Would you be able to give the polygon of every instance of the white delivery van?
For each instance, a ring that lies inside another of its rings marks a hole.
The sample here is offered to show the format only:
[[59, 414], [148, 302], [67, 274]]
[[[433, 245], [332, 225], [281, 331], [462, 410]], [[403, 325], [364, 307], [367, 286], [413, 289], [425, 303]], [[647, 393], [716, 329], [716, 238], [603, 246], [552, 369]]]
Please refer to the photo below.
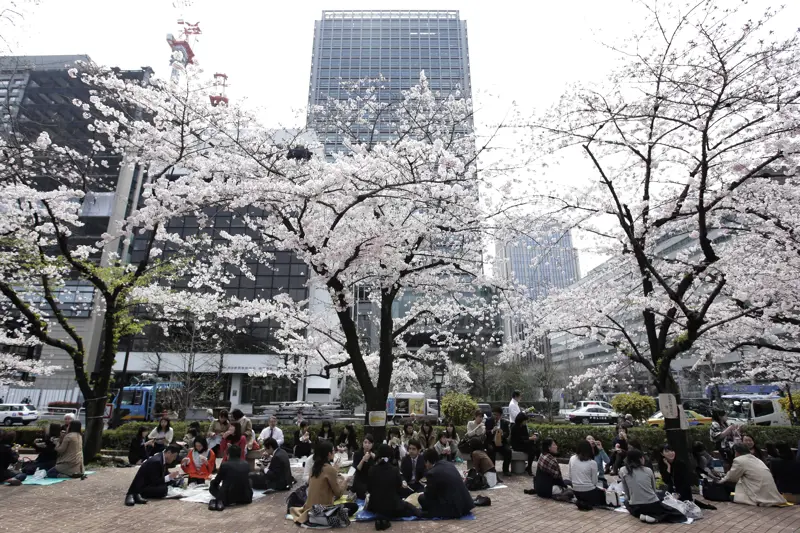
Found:
[[728, 403], [730, 407], [728, 415], [729, 421], [764, 426], [790, 426], [791, 424], [788, 413], [783, 409], [779, 402], [779, 398], [774, 396], [756, 395], [723, 395], [723, 399]]

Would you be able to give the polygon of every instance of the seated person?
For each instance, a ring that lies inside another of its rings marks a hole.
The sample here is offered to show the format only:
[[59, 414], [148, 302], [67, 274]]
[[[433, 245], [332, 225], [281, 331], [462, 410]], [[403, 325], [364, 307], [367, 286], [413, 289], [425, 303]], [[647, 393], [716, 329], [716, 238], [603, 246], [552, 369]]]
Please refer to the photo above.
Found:
[[257, 441], [263, 446], [264, 441], [269, 438], [273, 438], [277, 442], [278, 446], [282, 446], [284, 443], [284, 435], [282, 429], [277, 426], [277, 418], [273, 415], [269, 417], [268, 426], [261, 431]]
[[278, 446], [277, 441], [271, 438], [268, 438], [263, 441], [263, 456], [270, 459], [267, 468], [260, 472], [251, 473], [250, 478], [253, 489], [266, 490], [282, 491], [290, 489], [294, 481], [292, 476], [289, 457], [286, 451]]
[[785, 442], [779, 442], [775, 447], [776, 456], [770, 460], [769, 467], [779, 492], [783, 494], [791, 494], [795, 495], [800, 494], [800, 463], [796, 459], [789, 444]]
[[320, 432], [318, 433], [316, 438], [316, 442], [323, 441], [323, 440], [333, 442], [335, 438], [331, 422], [326, 420], [327, 421], [323, 421]]
[[56, 447], [60, 435], [61, 425], [51, 423], [47, 433], [43, 438], [34, 440], [34, 446], [38, 452], [37, 458], [34, 462], [26, 463], [21, 472], [32, 476], [36, 471], [40, 469], [48, 471], [56, 466], [58, 455]]
[[421, 482], [425, 474], [425, 467], [424, 460], [421, 456], [421, 444], [415, 438], [408, 441], [407, 453], [401, 462], [401, 473], [407, 487], [406, 496], [416, 492], [421, 492], [425, 489]]
[[166, 416], [159, 419], [159, 425], [150, 432], [146, 446], [150, 456], [154, 455], [160, 452], [173, 442], [174, 431], [171, 427], [170, 419]]
[[483, 474], [490, 489], [497, 484], [497, 476], [495, 466], [485, 451], [482, 439], [478, 437], [473, 437], [469, 442], [471, 450], [471, 459], [474, 467], [478, 473]]
[[387, 440], [383, 442], [387, 444], [392, 448], [393, 454], [392, 463], [396, 466], [400, 466], [402, 459], [407, 455], [407, 450], [402, 441], [400, 429], [395, 426], [388, 429]]
[[626, 497], [625, 506], [631, 515], [647, 523], [666, 522], [681, 523], [686, 521], [686, 517], [679, 511], [662, 503], [656, 491], [656, 481], [652, 469], [645, 467], [645, 458], [640, 450], [631, 447], [626, 454], [625, 465], [618, 472], [623, 485]]
[[731, 468], [719, 483], [736, 482], [734, 502], [754, 506], [777, 506], [786, 504], [786, 501], [778, 490], [774, 479], [770, 471], [762, 461], [751, 454], [748, 445], [741, 443], [736, 443], [733, 448], [735, 456]]
[[129, 506], [148, 503], [145, 498], [166, 498], [169, 484], [180, 477], [179, 471], [168, 472], [168, 468], [177, 458], [181, 451], [179, 445], [171, 444], [163, 451], [151, 457], [145, 461], [137, 472], [126, 494], [125, 505]]
[[542, 453], [537, 464], [537, 470], [534, 479], [534, 487], [533, 492], [540, 497], [545, 498], [551, 498], [565, 493], [567, 489], [567, 483], [563, 478], [559, 464], [555, 457], [558, 452], [558, 447], [556, 441], [549, 437], [543, 440], [542, 445]]
[[398, 468], [392, 464], [394, 452], [389, 444], [381, 444], [378, 450], [376, 465], [370, 468], [368, 482], [368, 492], [370, 496], [368, 510], [387, 518], [397, 518], [409, 516], [419, 516], [420, 512], [413, 504], [406, 502], [403, 498], [405, 484]]
[[695, 465], [695, 472], [698, 478], [704, 477], [712, 481], [722, 479], [719, 474], [713, 467], [714, 459], [707, 451], [703, 443], [697, 440], [692, 447], [692, 453]]
[[514, 424], [511, 430], [510, 441], [513, 451], [524, 452], [527, 456], [527, 463], [525, 471], [529, 476], [532, 476], [532, 465], [536, 460], [536, 456], [534, 439], [538, 439], [538, 436], [530, 435], [527, 424], [528, 416], [525, 412], [520, 412], [516, 417]]
[[242, 450], [244, 455], [242, 456], [246, 456], [246, 450], [252, 448], [255, 441], [255, 435], [253, 430], [252, 421], [247, 417], [244, 414], [240, 409], [234, 409], [231, 411], [232, 425], [238, 425], [240, 428], [240, 433], [246, 438], [246, 447]]
[[140, 426], [135, 436], [130, 440], [128, 458], [129, 464], [134, 465], [140, 464], [147, 460], [148, 456], [146, 445], [149, 431], [146, 426]]
[[454, 461], [458, 453], [457, 444], [450, 439], [448, 439], [446, 433], [440, 431], [437, 436], [437, 440], [433, 448], [443, 460]]
[[222, 511], [226, 506], [252, 503], [253, 492], [249, 481], [250, 468], [247, 462], [241, 458], [242, 451], [237, 444], [229, 444], [227, 461], [221, 465], [217, 474], [210, 484], [209, 491], [213, 498], [209, 503], [208, 509]]
[[188, 476], [188, 483], [205, 484], [206, 480], [210, 479], [214, 469], [216, 461], [216, 456], [208, 447], [207, 439], [201, 435], [194, 438], [192, 447], [186, 457], [182, 460], [181, 465], [182, 469]]
[[10, 468], [16, 464], [19, 458], [17, 451], [13, 447], [16, 437], [16, 433], [12, 431], [2, 431], [0, 434], [0, 483], [8, 483], [14, 486], [19, 486], [27, 478], [26, 474]]
[[62, 435], [56, 445], [57, 458], [56, 465], [48, 471], [47, 477], [51, 478], [64, 477], [84, 477], [83, 450], [83, 443], [81, 425], [80, 421], [74, 420], [69, 425], [69, 429], [67, 433]]
[[587, 440], [583, 440], [578, 443], [577, 453], [570, 458], [569, 463], [569, 468], [570, 478], [574, 495], [578, 502], [582, 503], [589, 507], [606, 505], [605, 491], [599, 488], [599, 475], [597, 463], [594, 456], [594, 451], [591, 444]]
[[[301, 507], [292, 507], [288, 510], [296, 523], [303, 524], [307, 522], [309, 512], [314, 505], [331, 506], [346, 490], [346, 478], [340, 475], [336, 469], [331, 463], [334, 459], [334, 453], [333, 444], [327, 441], [318, 442], [314, 452], [313, 464], [308, 484], [306, 503]], [[359, 506], [355, 503], [345, 503], [345, 507], [351, 516], [357, 512]]]
[[207, 435], [209, 446], [217, 456], [221, 456], [220, 444], [223, 438], [222, 436], [230, 429], [230, 424], [227, 410], [223, 409], [219, 412], [218, 418], [210, 424], [208, 433]]
[[424, 454], [427, 482], [424, 493], [420, 495], [418, 500], [424, 516], [431, 518], [449, 518], [456, 519], [469, 514], [475, 505], [473, 500], [462, 479], [461, 475], [454, 465], [445, 460], [440, 460], [438, 453], [433, 449], [427, 449]]
[[227, 449], [231, 444], [236, 444], [241, 456], [241, 460], [246, 460], [247, 442], [245, 435], [242, 432], [242, 425], [235, 423], [233, 423], [227, 433], [223, 438], [220, 444], [220, 453], [223, 454], [223, 462], [227, 461], [229, 456]]
[[690, 474], [690, 470], [687, 464], [677, 458], [675, 451], [667, 444], [662, 448], [661, 457], [658, 464], [662, 480], [667, 486], [667, 490], [682, 501], [693, 501], [702, 509], [709, 509], [714, 510], [717, 508], [699, 500], [695, 501], [691, 489], [694, 480]]
[[299, 458], [311, 456], [312, 451], [312, 447], [310, 435], [308, 429], [308, 423], [305, 421], [300, 421], [299, 429], [294, 432], [294, 456]]
[[371, 434], [367, 434], [364, 438], [362, 446], [364, 447], [353, 455], [353, 465], [356, 470], [353, 478], [352, 489], [356, 494], [358, 499], [365, 499], [367, 491], [367, 485], [369, 477], [369, 470], [375, 463], [376, 457], [373, 451], [374, 438]]

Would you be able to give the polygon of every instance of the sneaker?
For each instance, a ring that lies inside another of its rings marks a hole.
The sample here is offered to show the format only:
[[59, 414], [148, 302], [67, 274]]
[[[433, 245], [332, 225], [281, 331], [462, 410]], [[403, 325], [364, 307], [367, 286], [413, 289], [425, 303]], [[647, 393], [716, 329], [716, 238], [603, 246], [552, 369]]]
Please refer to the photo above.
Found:
[[658, 521], [653, 517], [648, 515], [642, 514], [641, 514], [639, 518], [641, 522], [650, 523], [655, 523]]

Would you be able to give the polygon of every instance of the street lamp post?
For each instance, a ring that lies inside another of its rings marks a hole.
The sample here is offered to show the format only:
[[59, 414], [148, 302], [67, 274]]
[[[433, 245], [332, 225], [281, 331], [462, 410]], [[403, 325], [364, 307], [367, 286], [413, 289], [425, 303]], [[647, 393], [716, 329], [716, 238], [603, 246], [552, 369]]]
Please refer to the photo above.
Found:
[[442, 421], [441, 390], [444, 379], [445, 373], [445, 368], [441, 363], [437, 363], [434, 367], [433, 372], [433, 385], [436, 390], [437, 398], [437, 417], [440, 425]]

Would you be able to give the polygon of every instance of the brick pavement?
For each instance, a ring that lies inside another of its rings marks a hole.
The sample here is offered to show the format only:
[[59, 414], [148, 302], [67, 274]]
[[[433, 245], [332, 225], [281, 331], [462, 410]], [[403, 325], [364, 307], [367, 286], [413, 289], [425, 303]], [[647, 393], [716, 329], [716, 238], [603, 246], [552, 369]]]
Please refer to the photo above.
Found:
[[[93, 533], [154, 531], [179, 533], [218, 532], [226, 533], [291, 532], [298, 531], [297, 526], [284, 519], [284, 495], [271, 495], [250, 505], [228, 509], [221, 513], [209, 512], [204, 505], [174, 501], [153, 501], [143, 506], [127, 507], [123, 505], [124, 494], [135, 471], [131, 469], [105, 468], [83, 481], [71, 480], [52, 486], [0, 487], [1, 530], [19, 533], [57, 531], [68, 533]], [[492, 507], [475, 509], [476, 521], [419, 522], [394, 522], [391, 531], [402, 533], [436, 531], [441, 532], [508, 533], [518, 531], [536, 531], [580, 533], [612, 532], [616, 533], [672, 531], [734, 533], [771, 533], [800, 531], [800, 506], [789, 508], [753, 508], [730, 503], [718, 504], [719, 510], [705, 512], [706, 517], [692, 525], [644, 524], [626, 514], [602, 510], [581, 513], [574, 505], [548, 501], [524, 494], [522, 490], [530, 487], [530, 478], [515, 477], [508, 480], [509, 488], [483, 492], [492, 498]], [[375, 531], [372, 523], [353, 523], [349, 529], [354, 532]]]

